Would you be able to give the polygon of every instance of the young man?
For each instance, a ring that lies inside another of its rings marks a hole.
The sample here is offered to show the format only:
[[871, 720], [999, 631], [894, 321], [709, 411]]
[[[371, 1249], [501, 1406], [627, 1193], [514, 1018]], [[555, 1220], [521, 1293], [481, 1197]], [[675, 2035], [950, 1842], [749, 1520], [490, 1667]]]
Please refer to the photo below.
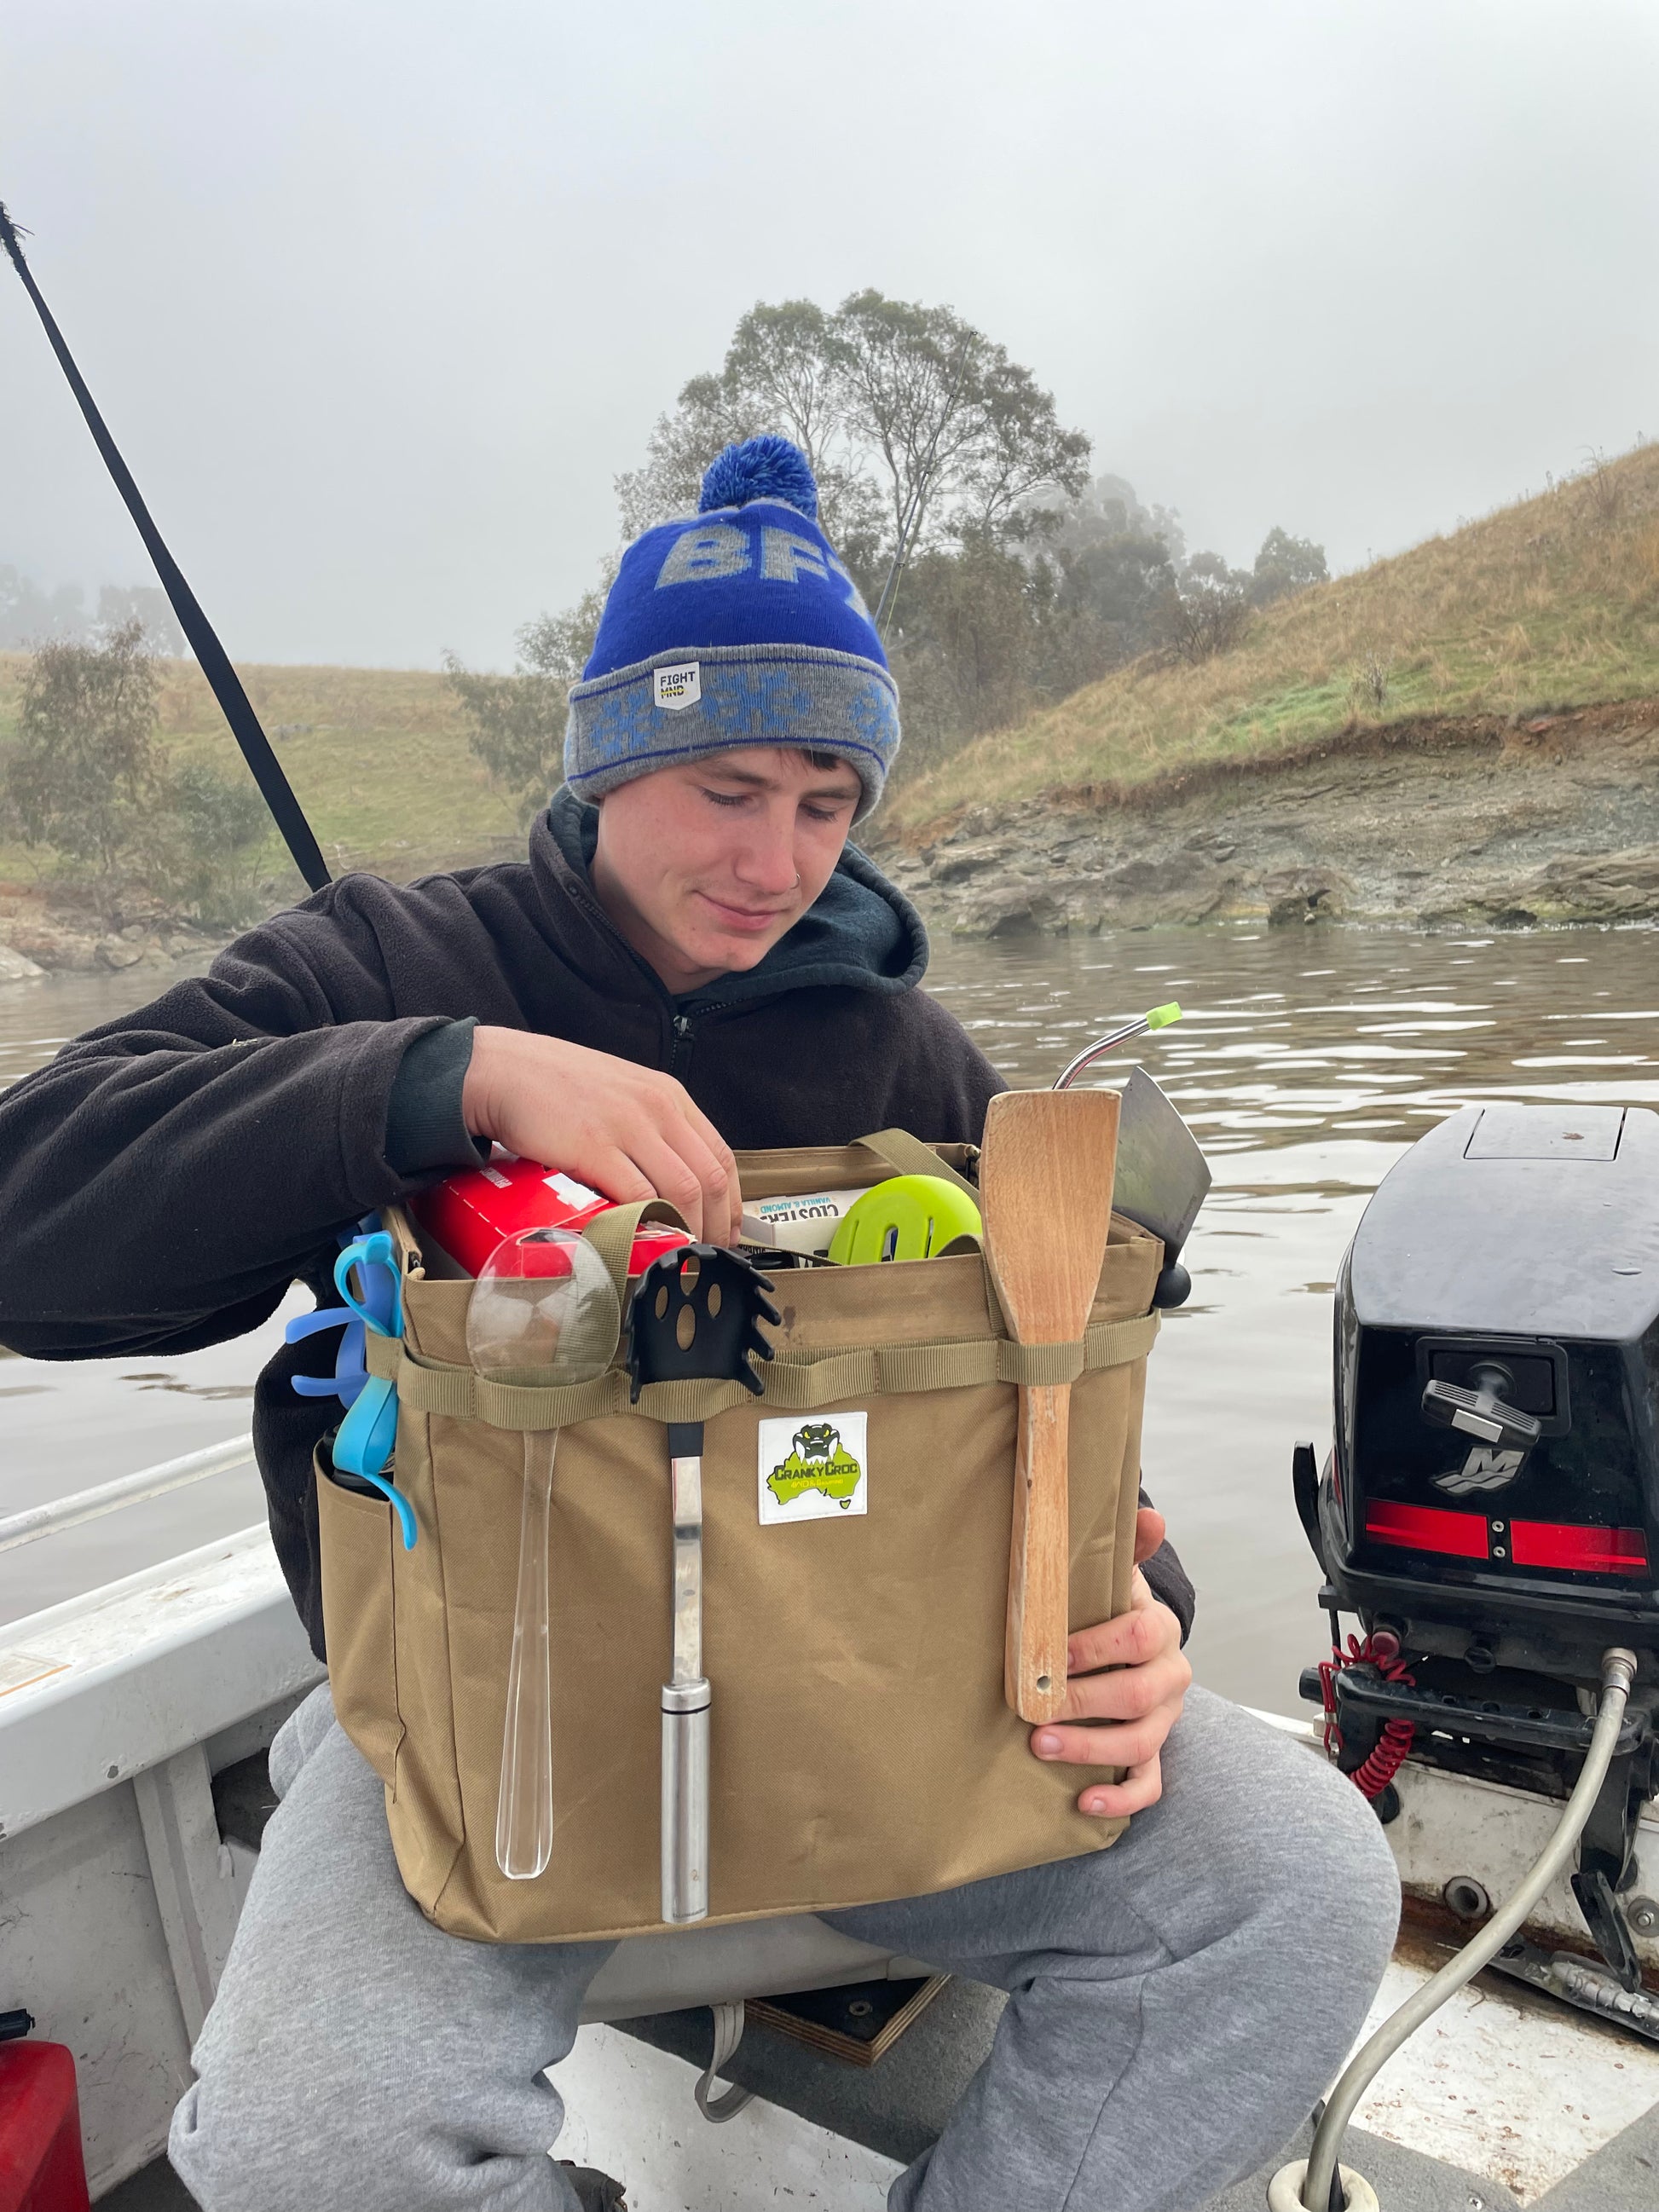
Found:
[[[296, 1277], [323, 1291], [336, 1230], [501, 1142], [624, 1200], [664, 1194], [708, 1238], [734, 1236], [741, 1200], [731, 1147], [836, 1143], [893, 1124], [934, 1140], [975, 1140], [999, 1078], [956, 1023], [918, 988], [927, 952], [918, 916], [846, 839], [876, 802], [898, 740], [896, 692], [862, 602], [817, 526], [812, 478], [793, 447], [769, 439], [730, 450], [708, 472], [700, 517], [649, 531], [625, 555], [584, 681], [572, 690], [564, 787], [532, 833], [528, 862], [392, 886], [353, 877], [244, 937], [202, 979], [76, 1042], [0, 1101], [0, 1340], [42, 1357], [185, 1351], [263, 1322]], [[1009, 1991], [994, 2049], [935, 2147], [894, 2185], [896, 2212], [1176, 2212], [1278, 2149], [1328, 2082], [1361, 2020], [1390, 1948], [1397, 1899], [1391, 1859], [1370, 1811], [1350, 1785], [1263, 1725], [1187, 1684], [1191, 1589], [1146, 1508], [1132, 1611], [1072, 1638], [1067, 1717], [1032, 1733], [1034, 1756], [1127, 1771], [1118, 1784], [1079, 1778], [1085, 1812], [1136, 1816], [1112, 1850], [944, 1893], [829, 1916], [845, 1931]], [[530, 2212], [602, 2199], [546, 2156], [563, 2114], [541, 2070], [564, 2055], [605, 1946], [489, 1947], [452, 1939], [424, 1921], [398, 1882], [379, 1782], [335, 1723], [325, 1687], [287, 1724], [271, 1757], [280, 1804], [173, 2132], [172, 2159], [205, 2212], [404, 2212], [463, 2206]], [[323, 1651], [311, 1451], [328, 1417], [289, 1385], [319, 1354], [306, 1345], [279, 1353], [259, 1383], [254, 1427], [276, 1549], [314, 1646]]]

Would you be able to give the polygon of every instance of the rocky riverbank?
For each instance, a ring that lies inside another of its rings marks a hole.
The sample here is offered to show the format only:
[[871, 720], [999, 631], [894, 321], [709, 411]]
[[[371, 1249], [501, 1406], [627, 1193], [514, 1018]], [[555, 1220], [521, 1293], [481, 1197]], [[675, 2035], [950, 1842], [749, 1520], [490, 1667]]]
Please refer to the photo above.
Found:
[[[1056, 791], [1005, 808], [970, 807], [902, 838], [872, 839], [870, 850], [937, 930], [973, 939], [1067, 933], [1238, 919], [1291, 925], [1321, 921], [1476, 927], [1659, 921], [1659, 699], [1515, 720], [1464, 718], [1346, 735], [1289, 762], [1205, 768], [1133, 788]], [[155, 912], [106, 922], [40, 888], [0, 883], [0, 984], [51, 972], [90, 973], [203, 966], [224, 940]]]
[[115, 973], [138, 967], [168, 972], [187, 963], [204, 964], [225, 940], [158, 913], [119, 921], [101, 919], [34, 887], [0, 883], [0, 983], [27, 981], [47, 973]]
[[1324, 920], [1480, 927], [1659, 920], [1659, 699], [1516, 720], [1471, 717], [1352, 733], [1287, 762], [1215, 766], [1124, 790], [1059, 790], [1004, 808], [973, 807], [873, 848], [873, 856], [916, 902], [933, 927], [973, 939], [1065, 933], [1243, 918], [1292, 925]]

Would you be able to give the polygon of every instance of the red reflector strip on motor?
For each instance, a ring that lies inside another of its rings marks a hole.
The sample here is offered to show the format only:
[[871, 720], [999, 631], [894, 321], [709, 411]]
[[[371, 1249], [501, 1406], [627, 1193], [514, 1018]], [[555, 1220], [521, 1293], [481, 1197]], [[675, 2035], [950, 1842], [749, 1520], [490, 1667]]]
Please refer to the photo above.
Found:
[[1515, 1522], [1511, 1528], [1513, 1555], [1516, 1565], [1612, 1574], [1630, 1574], [1644, 1571], [1649, 1565], [1646, 1540], [1642, 1529], [1603, 1528], [1581, 1525]]
[[1373, 1501], [1366, 1505], [1365, 1534], [1379, 1542], [1464, 1558], [1485, 1559], [1488, 1557], [1487, 1522], [1484, 1516], [1400, 1504], [1383, 1501]]

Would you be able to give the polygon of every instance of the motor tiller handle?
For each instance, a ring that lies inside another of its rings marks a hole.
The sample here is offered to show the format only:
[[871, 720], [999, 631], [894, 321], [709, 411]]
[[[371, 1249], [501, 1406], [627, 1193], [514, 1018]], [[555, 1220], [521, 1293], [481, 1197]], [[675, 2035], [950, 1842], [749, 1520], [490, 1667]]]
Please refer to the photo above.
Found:
[[1541, 1436], [1541, 1422], [1506, 1402], [1493, 1391], [1463, 1388], [1442, 1380], [1431, 1380], [1424, 1387], [1420, 1410], [1431, 1425], [1455, 1429], [1492, 1444], [1529, 1451]]

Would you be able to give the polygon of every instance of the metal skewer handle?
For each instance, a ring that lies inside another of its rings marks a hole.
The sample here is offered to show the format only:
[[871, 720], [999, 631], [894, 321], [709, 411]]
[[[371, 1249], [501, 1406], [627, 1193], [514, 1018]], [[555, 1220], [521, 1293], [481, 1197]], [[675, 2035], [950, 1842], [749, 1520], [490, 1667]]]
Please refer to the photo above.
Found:
[[[702, 1662], [702, 1422], [667, 1421], [673, 1533], [671, 1680], [662, 1691], [660, 1907], [663, 1922], [675, 1926], [704, 1919], [708, 1913], [710, 1838], [709, 1738], [710, 1689]], [[648, 1384], [736, 1381], [757, 1395], [763, 1389], [751, 1361], [774, 1356], [758, 1325], [781, 1317], [765, 1295], [772, 1283], [733, 1250], [699, 1243], [670, 1252], [643, 1270], [629, 1309], [629, 1363], [634, 1403]]]
[[1182, 1018], [1179, 1004], [1172, 1003], [1158, 1007], [1096, 1040], [1069, 1063], [1051, 1087], [1057, 1091], [1066, 1090], [1097, 1060], [1130, 1038], [1165, 1027]]
[[669, 1425], [673, 1524], [672, 1680], [662, 1691], [661, 1913], [665, 1921], [675, 1925], [706, 1918], [708, 1908], [710, 1686], [702, 1674], [702, 1527], [701, 1423]]
[[684, 1924], [705, 1919], [708, 1911], [709, 1767], [710, 1686], [705, 1679], [665, 1686], [662, 1692], [661, 1913], [665, 1923]]

